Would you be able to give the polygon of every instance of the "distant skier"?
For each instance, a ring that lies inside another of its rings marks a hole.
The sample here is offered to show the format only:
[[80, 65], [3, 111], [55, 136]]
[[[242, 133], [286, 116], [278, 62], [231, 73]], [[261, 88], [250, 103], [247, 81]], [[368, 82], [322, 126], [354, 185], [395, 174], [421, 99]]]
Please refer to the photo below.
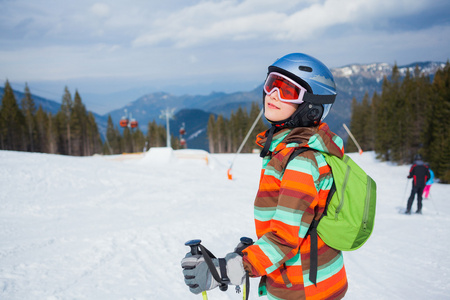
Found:
[[408, 200], [406, 214], [411, 214], [411, 209], [416, 193], [417, 195], [417, 208], [416, 213], [421, 214], [422, 206], [422, 195], [427, 182], [430, 177], [430, 172], [428, 167], [424, 163], [420, 154], [416, 154], [414, 162], [407, 178], [413, 178], [413, 182], [412, 187], [411, 194]]
[[[431, 186], [434, 182], [434, 172], [429, 168], [430, 173], [430, 177], [428, 181], [427, 180], [426, 185], [424, 189], [423, 196], [426, 199], [428, 199]], [[429, 167], [427, 163], [426, 165]]]

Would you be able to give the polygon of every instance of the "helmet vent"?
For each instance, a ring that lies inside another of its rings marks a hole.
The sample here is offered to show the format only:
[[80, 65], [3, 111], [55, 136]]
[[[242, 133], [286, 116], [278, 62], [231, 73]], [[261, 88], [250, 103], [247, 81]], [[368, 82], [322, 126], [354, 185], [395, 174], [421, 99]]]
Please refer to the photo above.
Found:
[[300, 66], [298, 67], [300, 71], [311, 72], [313, 71], [311, 67], [305, 66]]

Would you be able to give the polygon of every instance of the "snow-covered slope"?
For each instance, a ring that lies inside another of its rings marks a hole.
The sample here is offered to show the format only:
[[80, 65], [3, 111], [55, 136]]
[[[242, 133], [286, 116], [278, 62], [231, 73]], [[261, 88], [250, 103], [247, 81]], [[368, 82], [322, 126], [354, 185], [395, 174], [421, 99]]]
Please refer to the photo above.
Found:
[[[192, 238], [201, 238], [205, 246], [218, 256], [222, 256], [233, 249], [242, 235], [255, 238], [252, 207], [259, 179], [260, 157], [256, 154], [240, 154], [234, 164], [232, 181], [228, 180], [226, 171], [234, 156], [225, 154], [213, 155], [200, 151], [177, 153], [162, 149], [146, 155], [75, 157], [20, 152], [0, 151], [0, 299], [201, 299], [201, 295], [192, 295], [184, 284], [179, 262], [188, 250], [183, 243]], [[395, 166], [376, 161], [373, 153], [350, 154], [378, 183], [378, 202], [375, 229], [371, 238], [361, 249], [344, 254], [349, 281], [349, 289], [346, 299], [450, 299], [450, 261], [447, 256], [450, 245], [450, 185], [434, 184], [431, 190], [431, 199], [424, 201], [423, 215], [402, 215], [397, 212], [405, 206], [410, 182], [406, 178], [409, 166]], [[216, 290], [208, 293], [210, 299], [242, 299], [231, 287], [226, 293]], [[253, 278], [250, 299], [257, 299], [256, 288], [259, 280]]]

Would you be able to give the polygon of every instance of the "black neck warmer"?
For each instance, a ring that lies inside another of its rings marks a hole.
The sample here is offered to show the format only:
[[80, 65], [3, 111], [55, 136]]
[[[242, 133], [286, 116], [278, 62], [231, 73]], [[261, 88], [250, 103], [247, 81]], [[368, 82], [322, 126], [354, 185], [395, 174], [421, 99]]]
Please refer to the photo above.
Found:
[[321, 117], [323, 113], [323, 105], [315, 105], [307, 102], [303, 102], [305, 103], [300, 104], [296, 111], [288, 118], [284, 120], [275, 122], [265, 118], [270, 122], [272, 126], [266, 133], [267, 139], [263, 149], [260, 154], [260, 157], [265, 157], [269, 152], [270, 146], [272, 142], [274, 134], [284, 128], [308, 127], [317, 126], [320, 122]]

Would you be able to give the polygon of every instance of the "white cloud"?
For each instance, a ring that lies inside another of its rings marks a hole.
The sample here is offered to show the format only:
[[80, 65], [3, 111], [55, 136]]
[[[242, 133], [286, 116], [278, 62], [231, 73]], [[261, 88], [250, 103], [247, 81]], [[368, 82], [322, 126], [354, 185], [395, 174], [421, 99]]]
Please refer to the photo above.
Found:
[[133, 42], [133, 46], [157, 46], [161, 44], [170, 44], [180, 48], [211, 44], [218, 40], [230, 41], [247, 39], [288, 40], [300, 42], [305, 41], [321, 32], [325, 31], [334, 26], [342, 24], [352, 24], [356, 26], [361, 22], [375, 22], [388, 17], [406, 15], [420, 11], [428, 4], [426, 0], [410, 1], [374, 0], [338, 0], [316, 1], [290, 1], [282, 4], [272, 1], [259, 1], [253, 0], [241, 1], [225, 0], [227, 1], [201, 2], [195, 5], [183, 8], [170, 14], [154, 20], [145, 28], [143, 33], [136, 37]]
[[14, 23], [19, 24], [28, 18], [28, 34], [34, 31], [33, 37], [39, 37], [52, 42], [78, 43], [95, 42], [97, 38], [112, 40], [117, 39], [114, 43], [123, 45], [129, 43], [136, 47], [144, 46], [173, 47], [184, 48], [216, 44], [219, 41], [223, 43], [238, 41], [279, 41], [304, 42], [340, 24], [352, 24], [356, 27], [362, 24], [376, 24], [390, 17], [406, 15], [420, 11], [430, 5], [427, 0], [406, 1], [402, 0], [299, 0], [285, 1], [281, 4], [271, 0], [245, 0], [197, 1], [193, 4], [188, 1], [172, 1], [172, 7], [161, 10], [155, 10], [153, 5], [147, 1], [135, 1], [126, 3], [121, 1], [99, 2], [93, 4], [89, 1], [81, 0], [76, 5], [59, 3], [48, 8], [44, 5], [37, 6], [30, 4], [29, 9], [22, 9], [27, 6], [25, 0], [18, 0], [14, 11], [11, 7], [13, 17], [0, 17], [0, 24], [14, 31]]
[[107, 4], [101, 3], [96, 3], [90, 7], [89, 11], [95, 15], [99, 17], [105, 17], [109, 16], [110, 12], [110, 8]]
[[448, 37], [449, 25], [440, 23], [431, 25], [425, 20], [421, 21], [422, 26], [393, 28], [392, 23], [406, 24], [405, 18], [413, 22], [425, 14], [432, 15], [441, 7], [450, 7], [445, 0], [413, 0], [292, 0], [281, 3], [271, 0], [169, 0], [158, 2], [144, 0], [122, 1], [114, 0], [101, 2], [84, 0], [74, 2], [42, 0], [38, 3], [26, 0], [0, 1], [0, 11], [6, 11], [0, 18], [0, 77], [19, 78], [24, 80], [41, 79], [60, 79], [80, 77], [125, 76], [150, 80], [154, 78], [165, 80], [193, 80], [199, 75], [212, 80], [225, 81], [227, 76], [233, 75], [233, 80], [239, 80], [236, 74], [247, 80], [252, 80], [265, 72], [267, 65], [283, 54], [296, 51], [309, 53], [324, 61], [329, 66], [336, 67], [355, 62], [361, 63], [377, 61], [393, 62], [399, 59], [426, 59], [427, 52], [432, 60], [447, 55], [449, 46]]

